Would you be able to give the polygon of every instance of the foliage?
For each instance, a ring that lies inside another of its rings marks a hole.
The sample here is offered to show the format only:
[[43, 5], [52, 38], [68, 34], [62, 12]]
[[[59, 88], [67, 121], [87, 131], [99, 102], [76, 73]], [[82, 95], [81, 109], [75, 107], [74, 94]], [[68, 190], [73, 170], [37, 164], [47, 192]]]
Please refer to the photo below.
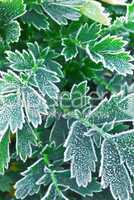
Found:
[[134, 90], [133, 78], [134, 62], [133, 56], [134, 32], [134, 2], [129, 2], [113, 0], [105, 0], [99, 1], [91, 0], [0, 0], [0, 122], [0, 200], [15, 200], [19, 199], [38, 200], [132, 200], [134, 196]]

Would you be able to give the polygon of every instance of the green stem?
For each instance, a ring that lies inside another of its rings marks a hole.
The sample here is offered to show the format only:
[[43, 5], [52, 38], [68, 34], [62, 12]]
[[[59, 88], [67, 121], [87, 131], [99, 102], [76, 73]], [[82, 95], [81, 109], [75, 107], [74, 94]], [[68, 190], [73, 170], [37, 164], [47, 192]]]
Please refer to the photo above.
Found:
[[53, 170], [52, 171], [50, 167], [51, 165], [51, 164], [49, 160], [48, 154], [45, 154], [44, 157], [45, 164], [48, 166], [51, 172], [51, 176], [52, 182], [53, 183], [55, 187], [57, 192], [58, 192], [59, 196], [61, 196], [61, 191], [58, 186], [56, 176], [55, 178], [55, 174]]

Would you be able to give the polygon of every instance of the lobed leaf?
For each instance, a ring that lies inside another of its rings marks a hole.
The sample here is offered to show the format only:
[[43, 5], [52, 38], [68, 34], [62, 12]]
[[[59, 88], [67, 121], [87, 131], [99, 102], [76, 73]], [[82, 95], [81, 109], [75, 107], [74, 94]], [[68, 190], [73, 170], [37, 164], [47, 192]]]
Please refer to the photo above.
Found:
[[133, 144], [134, 138], [133, 134], [133, 130], [128, 130], [130, 131], [123, 132], [119, 134], [117, 134], [111, 138], [103, 141], [101, 154], [102, 154], [101, 166], [100, 171], [100, 176], [102, 176], [101, 183], [103, 187], [103, 188], [107, 188], [109, 186], [114, 199], [118, 199], [123, 200], [125, 199], [129, 200], [130, 199], [130, 195], [133, 191], [132, 184], [128, 170], [133, 177], [134, 175], [134, 170], [133, 166], [134, 166]]
[[12, 21], [14, 22], [10, 22], [7, 26], [6, 24], [4, 36], [7, 43], [11, 43], [18, 42], [19, 41], [21, 29], [19, 23], [16, 21]]
[[98, 182], [93, 178], [92, 182], [88, 184], [89, 185], [85, 188], [86, 187], [78, 187], [75, 180], [74, 179], [70, 179], [70, 170], [64, 170], [62, 171], [56, 171], [55, 174], [57, 182], [57, 184], [66, 188], [84, 197], [88, 196], [92, 196], [94, 194], [92, 193], [97, 193], [101, 191], [101, 188], [99, 182]]
[[84, 15], [91, 19], [96, 21], [107, 26], [110, 25], [111, 18], [110, 20], [109, 16], [108, 12], [107, 14], [104, 8], [101, 4], [102, 3], [92, 0], [87, 0], [89, 1], [85, 1], [85, 2], [80, 8], [80, 12]]
[[71, 160], [71, 178], [72, 178], [76, 177], [76, 181], [79, 187], [81, 186], [86, 187], [87, 187], [88, 183], [91, 182], [92, 178], [91, 175], [91, 171], [95, 172], [95, 162], [97, 161], [97, 157], [95, 151], [93, 142], [91, 138], [92, 137], [87, 137], [87, 136], [83, 134], [87, 132], [87, 128], [81, 123], [79, 121], [75, 121], [72, 125], [70, 129], [69, 134], [66, 140], [64, 145], [66, 148], [64, 155], [64, 161], [68, 161]]
[[90, 44], [89, 46], [88, 44], [86, 49], [89, 56], [94, 62], [99, 63], [97, 62], [102, 62], [104, 67], [112, 71], [116, 70], [118, 73], [125, 76], [127, 74], [132, 74], [132, 70], [134, 69], [134, 65], [131, 62], [133, 59], [131, 55], [127, 52], [124, 50], [124, 45], [127, 43], [120, 38], [114, 36], [110, 36], [108, 35], [101, 40], [95, 43], [93, 47], [90, 48]]
[[56, 186], [52, 183], [49, 187], [45, 195], [41, 200], [69, 200], [69, 199], [65, 197], [63, 193], [61, 191], [57, 190]]
[[37, 137], [34, 131], [31, 126], [27, 123], [28, 124], [24, 124], [23, 129], [18, 131], [16, 134], [16, 151], [20, 158], [25, 162], [27, 159], [27, 158], [32, 156], [32, 145], [36, 146], [37, 144]]
[[42, 114], [46, 115], [47, 113], [47, 108], [48, 108], [46, 103], [45, 99], [44, 99], [31, 87], [23, 87], [22, 90], [22, 96], [25, 110], [27, 118], [29, 123], [33, 123], [31, 124], [36, 128], [38, 128], [36, 127], [42, 123], [41, 113]]
[[42, 5], [43, 10], [56, 22], [60, 25], [65, 25], [69, 22], [66, 20], [70, 20], [75, 21], [79, 19], [80, 15], [77, 9], [76, 9], [72, 7], [67, 5], [67, 4], [65, 5], [61, 3], [63, 1], [56, 2], [52, 1], [54, 2], [48, 1], [49, 2], [44, 1], [44, 3]]
[[119, 94], [111, 96], [112, 97], [108, 100], [106, 97], [95, 109], [93, 109], [87, 117], [88, 117], [90, 123], [95, 124], [102, 125], [106, 123], [121, 122], [129, 121], [133, 121], [134, 116], [133, 113], [134, 99], [134, 95], [132, 94], [129, 95], [125, 97], [124, 98], [120, 92]]
[[10, 94], [0, 98], [1, 103], [0, 108], [0, 132], [1, 138], [2, 138], [10, 126], [10, 129], [13, 134], [14, 133], [19, 129], [22, 129], [23, 125], [24, 121], [25, 122], [24, 118], [24, 114], [22, 106], [20, 97], [14, 94]]
[[21, 174], [25, 177], [21, 179], [16, 183], [15, 187], [16, 189], [16, 198], [19, 199], [25, 199], [29, 194], [30, 196], [34, 195], [34, 194], [39, 192], [40, 187], [41, 186], [37, 184], [37, 182], [42, 176], [43, 173], [44, 175], [44, 161], [41, 159], [39, 160], [32, 165], [24, 172]]
[[25, 6], [23, 2], [23, 0], [3, 0], [5, 1], [0, 1], [0, 24], [4, 23], [5, 24], [9, 23], [10, 21], [14, 20], [19, 17], [25, 13]]

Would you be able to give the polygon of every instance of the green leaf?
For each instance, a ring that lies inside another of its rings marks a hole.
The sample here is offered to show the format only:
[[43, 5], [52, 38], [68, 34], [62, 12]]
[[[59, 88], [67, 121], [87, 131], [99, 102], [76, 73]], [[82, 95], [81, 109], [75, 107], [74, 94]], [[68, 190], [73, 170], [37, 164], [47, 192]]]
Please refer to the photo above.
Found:
[[65, 119], [61, 117], [61, 118], [56, 119], [53, 126], [52, 127], [50, 134], [49, 140], [51, 141], [49, 142], [54, 142], [55, 145], [58, 146], [62, 145], [64, 143], [66, 136], [68, 132], [67, 123]]
[[80, 12], [84, 15], [91, 19], [96, 21], [97, 22], [98, 22], [107, 26], [111, 25], [110, 24], [111, 19], [109, 18], [109, 14], [105, 12], [104, 6], [103, 8], [101, 4], [102, 3], [92, 0], [87, 0], [80, 8]]
[[16, 183], [15, 187], [16, 189], [16, 198], [19, 199], [25, 199], [29, 194], [30, 196], [34, 195], [34, 194], [39, 192], [40, 186], [41, 185], [37, 185], [37, 181], [41, 178], [44, 173], [44, 161], [41, 159], [39, 160], [32, 165], [24, 172], [21, 174], [25, 177], [21, 179]]
[[64, 55], [66, 61], [71, 60], [71, 59], [76, 57], [78, 53], [77, 47], [76, 46], [74, 42], [72, 41], [70, 40], [72, 39], [65, 38], [63, 39], [62, 40], [62, 44], [64, 47], [62, 50], [61, 54]]
[[120, 16], [122, 17], [116, 17], [116, 18], [110, 26], [103, 29], [102, 32], [104, 35], [111, 33], [109, 34], [113, 35], [122, 35], [122, 36], [130, 34], [126, 31], [125, 25], [126, 21], [126, 17], [124, 16]]
[[63, 38], [62, 41], [62, 46], [64, 46], [64, 48], [62, 50], [61, 54], [64, 55], [66, 61], [71, 60], [71, 59], [76, 57], [78, 54], [79, 53], [78, 48], [79, 47], [85, 48], [84, 46], [89, 43], [89, 44], [95, 40], [99, 37], [99, 33], [101, 30], [101, 26], [99, 24], [95, 23], [91, 24], [90, 26], [86, 23], [80, 27], [75, 35], [70, 35], [70, 37], [68, 38]]
[[71, 160], [71, 178], [75, 178], [76, 176], [76, 181], [79, 187], [81, 186], [86, 187], [87, 187], [88, 183], [92, 181], [91, 172], [92, 170], [94, 173], [95, 169], [95, 162], [97, 161], [97, 157], [95, 151], [93, 142], [91, 138], [92, 137], [87, 137], [84, 133], [88, 132], [87, 131], [87, 128], [81, 123], [79, 121], [75, 121], [72, 125], [70, 129], [69, 134], [66, 140], [64, 145], [66, 148], [64, 155], [64, 161], [67, 161]]
[[0, 159], [1, 157], [0, 162], [0, 174], [4, 175], [2, 174], [4, 174], [4, 170], [8, 168], [8, 165], [10, 161], [9, 145], [10, 141], [10, 135], [8, 131], [3, 137], [1, 140], [0, 145]]
[[89, 26], [86, 22], [83, 26], [82, 24], [78, 31], [76, 37], [76, 39], [82, 43], [82, 44], [86, 44], [91, 42], [92, 41], [96, 40], [98, 37], [101, 30], [101, 25], [96, 23], [93, 23]]
[[133, 22], [134, 20], [134, 2], [132, 0], [132, 3], [127, 5], [127, 20]]
[[114, 70], [118, 72], [120, 74], [126, 76], [126, 74], [132, 74], [132, 70], [134, 69], [134, 65], [130, 62], [134, 60], [133, 59], [132, 56], [127, 52], [124, 50], [124, 45], [127, 43], [121, 39], [115, 36], [109, 36], [109, 35], [103, 38], [99, 41], [94, 44], [94, 46], [87, 45], [87, 47], [86, 49], [89, 56], [94, 62], [99, 63], [97, 62], [102, 62], [104, 67], [108, 69], [113, 72]]
[[114, 200], [110, 192], [108, 191], [110, 190], [103, 190], [102, 192], [94, 194], [93, 197], [87, 198], [89, 199], [83, 199], [86, 200]]
[[44, 128], [49, 128], [54, 124], [55, 120], [55, 116], [51, 115], [48, 115], [46, 118], [45, 124]]
[[97, 193], [101, 191], [101, 188], [99, 182], [97, 182], [94, 178], [91, 183], [90, 182], [86, 188], [84, 187], [78, 187], [76, 183], [75, 179], [70, 179], [70, 172], [69, 170], [65, 170], [63, 171], [56, 171], [55, 174], [57, 182], [57, 184], [66, 188], [84, 197], [88, 196], [92, 196], [93, 194], [97, 192]]
[[119, 38], [115, 36], [106, 35], [108, 36], [103, 37], [100, 41], [96, 42], [92, 48], [92, 51], [95, 52], [97, 53], [95, 54], [100, 54], [100, 52], [105, 53], [105, 52], [108, 53], [112, 53], [116, 51], [121, 51], [123, 48], [127, 43], [126, 41], [122, 40], [122, 38]]
[[13, 181], [12, 180], [9, 176], [5, 175], [4, 176], [0, 176], [0, 191], [3, 192], [11, 192], [12, 188]]
[[107, 188], [109, 186], [114, 199], [120, 198], [118, 199], [122, 200], [126, 199], [130, 200], [130, 195], [133, 191], [132, 184], [128, 170], [133, 177], [134, 175], [134, 149], [134, 130], [128, 130], [130, 131], [123, 132], [119, 134], [117, 134], [111, 138], [110, 139], [106, 139], [103, 141], [101, 153], [102, 155], [101, 165], [100, 172], [100, 176], [102, 176], [101, 183], [103, 187], [103, 188]]
[[125, 26], [127, 29], [129, 31], [133, 33], [134, 31], [134, 3], [132, 0], [132, 3], [127, 5], [127, 9], [126, 20]]
[[68, 24], [68, 21], [66, 20], [70, 20], [75, 21], [79, 19], [80, 15], [77, 9], [76, 9], [72, 6], [71, 8], [71, 6], [66, 4], [65, 6], [62, 2], [63, 1], [56, 2], [52, 1], [54, 2], [48, 1], [47, 3], [45, 0], [43, 4], [42, 2], [42, 7], [46, 14], [48, 14], [54, 21], [60, 25], [64, 25]]
[[36, 146], [37, 144], [37, 138], [34, 131], [30, 125], [28, 124], [24, 124], [23, 129], [18, 131], [16, 135], [16, 149], [17, 153], [24, 162], [28, 159], [27, 158], [32, 156], [32, 145]]

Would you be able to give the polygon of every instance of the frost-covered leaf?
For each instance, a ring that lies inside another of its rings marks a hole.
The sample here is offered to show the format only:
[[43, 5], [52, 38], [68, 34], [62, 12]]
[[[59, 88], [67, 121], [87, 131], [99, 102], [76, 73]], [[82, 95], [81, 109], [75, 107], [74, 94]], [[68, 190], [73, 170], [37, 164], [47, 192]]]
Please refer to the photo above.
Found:
[[25, 12], [25, 6], [23, 2], [23, 0], [4, 0], [0, 1], [0, 24], [6, 24], [10, 22], [10, 21], [15, 19], [24, 14]]
[[18, 22], [14, 20], [25, 13], [25, 6], [23, 2], [23, 0], [2, 0], [4, 1], [0, 1], [0, 33], [1, 31], [0, 35], [3, 39], [5, 42], [9, 43], [18, 42], [20, 35], [20, 26]]
[[21, 72], [22, 71], [28, 71], [32, 69], [32, 66], [33, 68], [36, 64], [36, 61], [34, 57], [34, 56], [31, 51], [29, 51], [23, 50], [22, 53], [17, 50], [14, 52], [10, 51], [6, 51], [7, 57], [8, 62], [9, 60], [9, 67], [14, 70], [17, 71]]
[[1, 139], [6, 132], [9, 127], [10, 127], [11, 132], [14, 133], [19, 129], [22, 129], [23, 125], [24, 121], [25, 122], [24, 118], [24, 114], [22, 106], [20, 97], [14, 94], [11, 94], [4, 96], [0, 98], [0, 104], [0, 133]]
[[109, 36], [109, 35], [103, 38], [99, 41], [94, 44], [94, 46], [90, 47], [90, 45], [87, 45], [87, 52], [90, 57], [94, 62], [99, 63], [97, 62], [102, 62], [104, 67], [112, 71], [116, 71], [120, 74], [124, 75], [128, 74], [132, 74], [132, 70], [134, 69], [134, 65], [130, 63], [133, 59], [129, 52], [128, 52], [124, 50], [124, 46], [126, 45], [126, 42], [122, 40], [122, 39], [115, 36]]
[[57, 182], [57, 184], [66, 188], [84, 197], [89, 196], [90, 196], [94, 195], [92, 194], [97, 192], [97, 193], [101, 191], [101, 188], [99, 182], [97, 182], [94, 178], [91, 183], [88, 184], [86, 188], [84, 187], [78, 187], [78, 185], [76, 183], [75, 179], [70, 179], [70, 172], [69, 170], [65, 170], [63, 171], [56, 171], [55, 174]]
[[35, 75], [36, 83], [37, 81], [37, 86], [38, 86], [41, 93], [45, 96], [46, 94], [51, 98], [57, 99], [58, 97], [59, 92], [59, 88], [53, 83], [56, 83], [60, 81], [60, 80], [57, 76], [57, 74], [51, 71], [41, 68], [37, 70]]
[[17, 153], [24, 162], [26, 161], [27, 157], [31, 157], [32, 155], [32, 145], [36, 146], [37, 144], [37, 137], [34, 132], [34, 131], [31, 126], [27, 123], [25, 125], [24, 123], [23, 129], [18, 131], [16, 135], [16, 149]]
[[45, 59], [45, 63], [44, 63], [47, 69], [52, 71], [56, 73], [58, 77], [63, 78], [64, 78], [64, 73], [63, 73], [61, 64], [60, 64], [56, 61], [52, 59], [54, 59], [53, 55], [51, 59], [51, 56], [49, 59], [49, 57]]
[[9, 93], [16, 92], [21, 85], [21, 81], [19, 77], [13, 72], [9, 70], [8, 71], [6, 74], [5, 72], [1, 73], [0, 84], [0, 93], [1, 95]]
[[64, 76], [62, 69], [62, 65], [55, 60], [58, 56], [59, 58], [59, 54], [57, 53], [49, 47], [47, 47], [43, 49], [40, 48], [37, 42], [33, 43], [29, 43], [27, 44], [29, 49], [34, 55], [36, 59], [39, 59], [39, 64], [41, 60], [42, 62], [46, 68], [47, 69], [50, 71], [52, 71], [56, 73], [59, 77], [63, 78]]
[[68, 24], [68, 20], [70, 20], [75, 21], [79, 19], [81, 15], [84, 15], [91, 19], [96, 21], [100, 23], [105, 25], [109, 25], [110, 24], [110, 20], [109, 15], [102, 6], [101, 3], [93, 0], [92, 1], [88, 0], [72, 0], [74, 1], [60, 0], [56, 1], [52, 0], [53, 1], [45, 1], [42, 3], [42, 7], [45, 13], [49, 15], [52, 19], [60, 25], [64, 25]]
[[64, 161], [68, 161], [71, 160], [71, 178], [72, 178], [76, 177], [76, 181], [79, 187], [81, 186], [86, 187], [87, 187], [88, 183], [91, 182], [92, 178], [91, 175], [91, 171], [95, 172], [95, 163], [97, 160], [97, 159], [93, 143], [91, 137], [87, 137], [87, 136], [83, 134], [87, 132], [87, 128], [81, 123], [79, 121], [75, 121], [72, 125], [70, 129], [69, 134], [66, 140], [64, 145], [66, 148], [64, 156]]
[[9, 150], [10, 136], [8, 131], [3, 137], [0, 143], [0, 174], [2, 174], [3, 176], [5, 168], [6, 168], [7, 170], [10, 159]]
[[46, 186], [50, 184], [52, 180], [50, 179], [52, 179], [51, 174], [51, 170], [47, 167], [45, 165], [44, 170], [44, 172], [41, 177], [40, 177], [36, 183], [38, 185], [42, 185]]
[[96, 21], [100, 23], [108, 26], [109, 25], [110, 25], [111, 18], [110, 20], [109, 15], [108, 12], [107, 14], [104, 8], [101, 4], [102, 3], [92, 0], [87, 0], [80, 8], [80, 12], [84, 15], [91, 19]]
[[18, 75], [13, 72], [9, 70], [7, 73], [2, 73], [2, 78], [0, 78], [0, 95], [1, 93], [0, 102], [1, 102], [0, 107], [0, 121], [1, 119], [0, 125], [0, 129], [1, 137], [3, 136], [9, 127], [12, 133], [19, 131], [17, 130], [22, 128], [25, 121], [25, 118], [27, 118], [28, 122], [33, 124], [32, 125], [35, 127], [42, 123], [42, 115], [47, 115], [48, 111], [48, 106], [45, 99], [42, 96], [42, 95], [31, 86], [26, 86], [23, 82], [23, 81]]
[[7, 59], [9, 62], [9, 67], [16, 71], [21, 72], [26, 71], [24, 72], [34, 73], [32, 74], [34, 75], [29, 78], [32, 85], [37, 86], [39, 90], [42, 94], [43, 96], [47, 95], [51, 98], [57, 99], [58, 98], [59, 90], [55, 83], [60, 82], [60, 80], [57, 76], [63, 77], [63, 73], [61, 71], [61, 65], [57, 62], [53, 60], [52, 60], [54, 56], [52, 51], [49, 51], [49, 48], [48, 48], [41, 50], [36, 42], [34, 44], [32, 43], [28, 43], [28, 51], [24, 50], [23, 49], [22, 53], [17, 50], [15, 52], [11, 51], [7, 51]]
[[48, 106], [47, 105], [45, 99], [44, 99], [38, 94], [36, 90], [35, 90], [31, 87], [23, 87], [22, 92], [22, 96], [25, 109], [26, 115], [28, 119], [28, 122], [32, 124], [36, 129], [38, 125], [42, 123], [42, 121], [41, 114], [42, 114], [46, 115], [47, 113]]
[[25, 199], [29, 194], [30, 196], [34, 195], [34, 194], [39, 192], [40, 187], [41, 186], [37, 184], [37, 181], [41, 178], [44, 173], [44, 161], [41, 159], [40, 159], [31, 166], [24, 172], [21, 174], [25, 177], [21, 179], [16, 183], [15, 187], [16, 189], [16, 198], [19, 199]]
[[118, 199], [123, 200], [125, 199], [128, 200], [130, 199], [130, 195], [133, 191], [132, 184], [128, 170], [133, 177], [134, 175], [134, 130], [128, 130], [130, 131], [123, 132], [119, 134], [117, 134], [111, 138], [103, 141], [101, 155], [102, 153], [102, 158], [100, 172], [100, 176], [102, 176], [101, 185], [102, 183], [103, 188], [107, 188], [109, 186], [114, 199]]
[[68, 198], [64, 196], [64, 195], [60, 190], [56, 188], [56, 186], [52, 183], [49, 187], [45, 195], [41, 200], [70, 200]]
[[89, 88], [87, 84], [87, 81], [84, 81], [78, 84], [74, 84], [72, 88], [70, 93], [70, 97], [72, 102], [72, 104], [75, 109], [77, 108], [81, 109], [79, 108], [84, 108], [84, 107], [89, 105], [90, 103], [90, 98], [87, 94], [89, 90]]
[[25, 13], [26, 14], [22, 16], [22, 19], [24, 23], [31, 24], [36, 28], [39, 30], [45, 30], [49, 28], [49, 24], [45, 15], [39, 12], [37, 12], [37, 7], [35, 10], [34, 8], [29, 10]]
[[48, 1], [47, 3], [45, 0], [43, 4], [42, 2], [42, 7], [45, 13], [49, 15], [52, 19], [60, 25], [64, 25], [68, 24], [68, 21], [66, 20], [70, 20], [75, 21], [79, 19], [80, 15], [80, 14], [77, 9], [76, 9], [72, 6], [66, 4], [65, 6], [63, 1], [63, 4], [62, 1]]
[[124, 98], [120, 92], [119, 94], [111, 96], [112, 97], [108, 100], [106, 97], [103, 101], [102, 99], [101, 103], [94, 109], [93, 109], [87, 117], [88, 117], [90, 123], [95, 124], [102, 125], [105, 123], [121, 122], [128, 121], [133, 121], [134, 119], [134, 94], [131, 94], [125, 97]]
[[78, 84], [74, 84], [72, 88], [71, 89], [70, 93], [63, 93], [63, 95], [61, 99], [61, 107], [64, 111], [65, 113], [67, 109], [68, 114], [70, 110], [71, 113], [72, 112], [77, 109], [78, 110], [82, 109], [82, 112], [85, 107], [90, 105], [90, 98], [87, 94], [89, 90], [89, 87], [87, 85], [87, 81], [84, 81]]
[[19, 23], [16, 21], [12, 21], [14, 22], [11, 22], [5, 27], [4, 36], [7, 43], [9, 43], [18, 42], [20, 35], [20, 31], [21, 31]]

